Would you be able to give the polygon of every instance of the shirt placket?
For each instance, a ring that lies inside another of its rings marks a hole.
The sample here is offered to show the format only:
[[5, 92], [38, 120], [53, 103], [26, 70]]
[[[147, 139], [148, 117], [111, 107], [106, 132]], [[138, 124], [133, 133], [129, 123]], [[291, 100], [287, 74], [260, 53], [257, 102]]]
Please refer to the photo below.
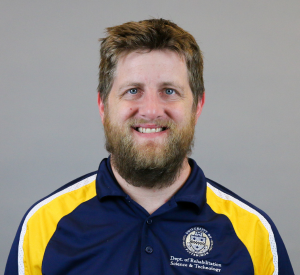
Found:
[[[160, 249], [156, 235], [160, 233], [156, 231], [160, 227], [156, 223], [158, 222], [156, 218], [158, 216], [160, 216], [176, 207], [177, 205], [175, 201], [172, 199], [165, 204], [151, 215], [147, 217], [144, 221], [141, 234], [141, 247], [140, 254], [141, 252], [140, 261], [140, 275], [150, 275], [157, 274], [163, 269], [162, 265], [164, 264], [160, 258], [161, 252], [157, 250]], [[154, 224], [156, 229], [154, 232]]]

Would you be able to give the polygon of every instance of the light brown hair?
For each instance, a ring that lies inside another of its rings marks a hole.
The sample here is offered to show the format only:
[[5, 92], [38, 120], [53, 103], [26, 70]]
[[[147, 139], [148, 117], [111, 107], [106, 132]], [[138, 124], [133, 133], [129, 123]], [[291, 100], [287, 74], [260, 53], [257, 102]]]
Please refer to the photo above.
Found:
[[185, 58], [188, 71], [190, 87], [193, 93], [194, 99], [194, 107], [196, 107], [199, 99], [201, 99], [204, 92], [203, 71], [203, 60], [201, 52], [197, 43], [193, 36], [169, 20], [161, 19], [150, 19], [137, 22], [128, 22], [117, 26], [106, 28], [107, 37], [98, 40], [101, 41], [99, 73], [99, 82], [98, 89], [101, 99], [105, 104], [112, 86], [115, 72], [118, 60], [122, 54], [127, 54], [134, 51], [143, 50], [162, 50], [166, 49], [174, 51]]

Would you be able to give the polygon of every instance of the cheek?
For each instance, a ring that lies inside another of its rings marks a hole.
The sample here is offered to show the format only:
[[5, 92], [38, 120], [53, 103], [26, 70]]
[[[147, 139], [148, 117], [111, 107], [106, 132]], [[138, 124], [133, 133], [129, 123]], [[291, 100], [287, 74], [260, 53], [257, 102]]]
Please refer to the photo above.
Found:
[[177, 123], [182, 123], [190, 116], [190, 112], [186, 112], [188, 111], [186, 109], [177, 107], [178, 108], [173, 107], [175, 108], [170, 108], [168, 114], [169, 112], [169, 117]]
[[118, 106], [115, 111], [116, 111], [116, 115], [120, 118], [120, 120], [124, 121], [133, 116], [134, 116], [136, 108], [133, 107], [135, 106], [129, 106], [129, 104], [122, 104]]
[[123, 122], [125, 121], [132, 116], [133, 111], [134, 113], [135, 107], [129, 102], [123, 101], [116, 98], [117, 97], [112, 95], [114, 94], [111, 94], [110, 98], [109, 96], [109, 105], [108, 103], [110, 116], [115, 122]]

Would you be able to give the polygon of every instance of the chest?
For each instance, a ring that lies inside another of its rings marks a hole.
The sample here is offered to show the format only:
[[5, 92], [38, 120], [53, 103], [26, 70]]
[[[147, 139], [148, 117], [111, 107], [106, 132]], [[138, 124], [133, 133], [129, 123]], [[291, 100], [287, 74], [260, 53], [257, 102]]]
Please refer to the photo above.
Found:
[[44, 275], [53, 274], [126, 274], [134, 275], [167, 274], [254, 274], [251, 258], [243, 243], [238, 239], [230, 222], [225, 216], [216, 214], [207, 206], [199, 213], [186, 207], [175, 207], [149, 216], [135, 205], [131, 205], [122, 200], [119, 204], [119, 211], [114, 211], [115, 208], [107, 204], [105, 208], [98, 209], [92, 205], [82, 207], [62, 219], [57, 226], [57, 229], [48, 244], [45, 253], [42, 265], [42, 271]]

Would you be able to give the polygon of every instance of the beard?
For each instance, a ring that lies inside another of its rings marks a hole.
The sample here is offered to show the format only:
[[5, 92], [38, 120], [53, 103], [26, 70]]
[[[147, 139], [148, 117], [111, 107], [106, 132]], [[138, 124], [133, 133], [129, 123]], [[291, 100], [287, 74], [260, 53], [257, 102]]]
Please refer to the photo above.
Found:
[[151, 122], [160, 125], [166, 126], [169, 132], [166, 138], [160, 143], [151, 140], [139, 143], [134, 140], [132, 131], [136, 131], [132, 127], [136, 125], [149, 122], [142, 119], [129, 119], [126, 123], [121, 126], [116, 123], [112, 123], [109, 116], [109, 110], [107, 110], [104, 120], [104, 126], [106, 141], [106, 150], [111, 153], [111, 161], [113, 166], [124, 180], [130, 184], [137, 187], [154, 188], [158, 189], [167, 187], [173, 184], [180, 173], [184, 160], [192, 151], [195, 127], [195, 116], [193, 113], [190, 120], [184, 128], [178, 129], [176, 123], [171, 120], [156, 120]]

